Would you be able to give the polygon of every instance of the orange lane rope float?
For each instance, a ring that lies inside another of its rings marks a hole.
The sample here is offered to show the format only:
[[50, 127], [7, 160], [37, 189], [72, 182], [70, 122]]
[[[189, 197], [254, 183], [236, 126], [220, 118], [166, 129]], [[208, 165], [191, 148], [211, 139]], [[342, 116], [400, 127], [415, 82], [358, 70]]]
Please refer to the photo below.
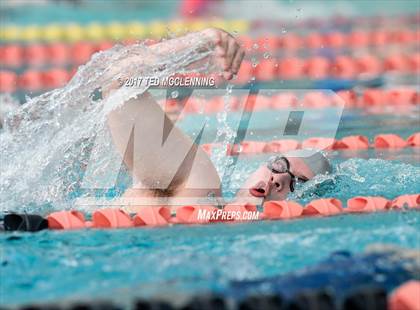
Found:
[[[270, 53], [275, 54], [284, 51], [292, 52], [301, 49], [308, 50], [329, 48], [333, 49], [352, 48], [387, 48], [391, 45], [411, 46], [416, 44], [420, 32], [409, 29], [401, 29], [399, 30], [353, 31], [348, 33], [334, 32], [322, 34], [311, 32], [304, 36], [296, 34], [286, 34], [282, 36], [268, 36], [253, 38], [249, 36], [241, 36], [240, 41], [248, 53]], [[70, 63], [76, 59], [72, 57], [78, 57], [78, 53], [85, 55], [89, 58], [95, 52], [109, 48], [118, 42], [129, 44], [147, 37], [147, 31], [141, 33], [139, 23], [129, 24], [133, 35], [129, 36], [123, 33], [117, 34], [115, 30], [112, 35], [108, 36], [96, 25], [86, 27], [87, 38], [70, 43], [61, 42], [57, 40], [47, 40], [48, 43], [41, 43], [37, 40], [23, 45], [15, 43], [11, 43], [0, 46], [1, 64], [14, 67], [24, 65], [42, 65], [64, 61]], [[109, 28], [122, 32], [121, 25]], [[367, 61], [366, 57], [361, 57], [362, 63]], [[64, 46], [66, 51], [61, 50]]]
[[[281, 152], [285, 152], [302, 148], [307, 148], [325, 150], [365, 150], [370, 148], [381, 149], [389, 149], [416, 148], [420, 147], [420, 132], [416, 132], [405, 139], [395, 134], [380, 134], [375, 136], [373, 143], [369, 143], [369, 140], [366, 136], [360, 135], [349, 136], [339, 139], [320, 137], [314, 137], [301, 141], [290, 139], [267, 141], [243, 141], [239, 144], [227, 145], [227, 155], [235, 156], [241, 154], [247, 155], [250, 154], [276, 153]], [[222, 146], [216, 143], [210, 143], [201, 145], [206, 152], [210, 155], [216, 149]]]
[[[267, 201], [263, 203], [261, 212], [253, 204], [229, 204], [220, 209], [215, 206], [182, 206], [173, 208], [162, 206], [146, 206], [138, 207], [138, 211], [133, 217], [122, 209], [116, 208], [110, 208], [98, 209], [93, 212], [91, 221], [87, 221], [82, 213], [78, 211], [58, 211], [47, 215], [48, 227], [53, 229], [111, 228], [152, 227], [168, 226], [174, 224], [207, 224], [217, 222], [231, 222], [244, 221], [246, 213], [252, 212], [259, 215], [251, 220], [283, 220], [317, 216], [322, 217], [358, 213], [385, 212], [389, 210], [416, 209], [420, 208], [420, 194], [412, 194], [410, 195], [402, 195], [392, 200], [375, 196], [358, 196], [347, 200], [347, 207], [343, 207], [342, 201], [335, 198], [325, 198], [312, 200], [305, 206], [293, 201]], [[200, 214], [211, 214], [205, 217], [200, 217]], [[229, 218], [228, 213], [233, 214]]]

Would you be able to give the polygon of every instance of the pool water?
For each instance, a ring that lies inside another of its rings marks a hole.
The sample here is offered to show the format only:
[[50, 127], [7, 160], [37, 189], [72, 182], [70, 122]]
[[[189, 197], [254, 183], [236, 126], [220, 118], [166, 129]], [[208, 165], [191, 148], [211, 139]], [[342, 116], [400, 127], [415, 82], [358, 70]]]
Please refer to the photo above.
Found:
[[420, 213], [413, 211], [396, 212], [392, 211], [384, 214], [352, 215], [318, 219], [309, 219], [281, 222], [265, 222], [238, 224], [219, 224], [204, 226], [179, 226], [159, 229], [93, 230], [68, 232], [44, 231], [35, 234], [21, 233], [0, 235], [3, 251], [1, 264], [2, 274], [2, 304], [9, 304], [95, 297], [112, 298], [119, 302], [129, 301], [135, 296], [176, 295], [208, 290], [221, 291], [232, 281], [249, 280], [286, 273], [315, 263], [326, 257], [333, 251], [345, 249], [354, 252], [360, 252], [369, 244], [376, 243], [397, 244], [404, 247], [420, 249], [419, 236]]
[[[368, 245], [374, 243], [392, 244], [419, 250], [420, 216], [418, 212], [404, 210], [375, 214], [235, 224], [217, 224], [205, 226], [177, 226], [155, 229], [145, 228], [122, 230], [43, 231], [38, 233], [14, 233], [0, 234], [1, 305], [7, 305], [110, 296], [120, 302], [130, 302], [134, 296], [176, 296], [201, 291], [224, 291], [231, 281], [251, 280], [298, 270], [322, 260], [335, 250], [361, 251]], [[0, 186], [0, 211], [30, 212], [44, 215], [57, 210], [74, 208], [74, 199], [92, 194], [79, 188], [80, 178], [91, 162], [97, 163], [93, 171], [106, 178], [116, 152], [109, 135], [107, 139], [106, 113], [117, 107], [123, 100], [144, 92], [145, 88], [121, 88], [101, 102], [91, 96], [98, 89], [111, 83], [112, 64], [132, 54], [143, 53], [147, 48], [139, 43], [125, 47], [118, 45], [108, 51], [95, 54], [87, 64], [80, 67], [73, 79], [64, 87], [31, 99], [9, 119], [11, 128], [0, 134], [0, 154], [2, 158]], [[335, 197], [344, 201], [357, 195], [378, 195], [391, 199], [402, 194], [419, 193], [420, 176], [419, 149], [407, 148], [400, 150], [370, 150], [358, 152], [332, 152], [328, 154], [334, 166], [333, 173], [315, 178], [300, 186], [288, 197], [303, 204], [317, 197]], [[306, 110], [306, 131], [313, 136], [341, 137], [356, 134], [368, 136], [372, 140], [377, 133], [395, 133], [405, 138], [419, 130], [417, 109], [396, 118], [393, 114], [371, 115], [363, 110], [342, 110], [335, 108]], [[192, 137], [199, 132], [204, 119], [207, 123], [205, 138], [200, 143], [218, 142], [227, 143], [238, 134], [249, 140], [265, 141], [284, 138], [282, 127], [290, 112], [285, 110], [255, 111], [245, 127], [241, 112], [223, 112], [211, 115], [185, 115], [179, 122], [179, 126]], [[230, 186], [224, 183], [223, 193], [226, 198], [231, 198], [250, 173], [267, 160], [269, 153], [260, 155], [240, 156], [233, 171]], [[198, 52], [193, 45], [185, 51], [168, 56], [166, 69], [158, 72], [163, 76], [168, 76], [207, 56], [210, 52], [206, 50]], [[94, 194], [111, 198], [122, 193], [131, 184], [127, 174], [122, 173], [117, 187]], [[229, 162], [221, 152], [211, 154], [217, 169], [221, 169]], [[141, 68], [145, 76], [155, 76], [157, 71], [153, 67]], [[92, 148], [93, 139], [98, 137], [105, 139], [98, 149]], [[233, 89], [229, 87], [221, 93], [229, 98]], [[302, 135], [286, 137], [302, 139]], [[102, 177], [95, 177], [94, 181], [101, 182]]]
[[95, 230], [67, 232], [55, 231], [44, 231], [32, 234], [28, 233], [2, 234], [0, 238], [3, 245], [1, 263], [2, 285], [2, 304], [10, 304], [46, 301], [116, 297], [116, 302], [130, 302], [135, 296], [173, 296], [211, 290], [219, 293], [232, 281], [249, 280], [286, 273], [315, 263], [325, 258], [333, 251], [344, 249], [358, 253], [371, 243], [397, 244], [403, 247], [419, 249], [420, 213], [413, 211], [396, 212], [392, 211], [383, 214], [351, 215], [330, 218], [236, 224], [219, 224], [204, 226], [179, 226], [159, 229]]
[[[406, 210], [363, 215], [346, 215], [327, 218], [318, 218], [233, 224], [218, 224], [203, 226], [177, 226], [155, 229], [148, 228], [120, 230], [46, 231], [35, 233], [0, 234], [1, 246], [1, 304], [8, 305], [112, 296], [118, 303], [128, 303], [136, 296], [178, 296], [199, 291], [222, 292], [233, 281], [249, 280], [282, 274], [309, 266], [325, 258], [333, 251], [344, 250], [359, 252], [372, 243], [392, 244], [413, 249], [420, 249], [420, 212]], [[419, 149], [407, 149], [391, 151], [333, 152], [329, 154], [334, 166], [334, 173], [326, 177], [318, 177], [297, 188], [290, 198], [303, 203], [318, 197], [336, 197], [344, 201], [356, 195], [380, 195], [391, 199], [399, 195], [419, 192], [420, 176]], [[375, 134], [390, 132], [405, 137], [418, 130], [413, 116], [401, 116], [398, 121], [386, 115], [364, 116], [362, 111], [346, 110], [341, 120], [337, 137], [353, 134], [363, 134], [372, 139]], [[274, 123], [269, 119], [282, 111], [260, 111], [252, 128], [256, 140], [270, 140], [276, 131], [268, 125]], [[239, 183], [270, 155], [247, 155], [239, 163], [233, 181]], [[188, 131], [193, 129], [194, 118], [202, 117], [198, 115], [184, 118], [179, 125]], [[210, 120], [215, 127], [217, 123], [215, 114]], [[226, 197], [233, 196], [233, 192], [225, 190]], [[328, 113], [326, 109], [319, 113]]]

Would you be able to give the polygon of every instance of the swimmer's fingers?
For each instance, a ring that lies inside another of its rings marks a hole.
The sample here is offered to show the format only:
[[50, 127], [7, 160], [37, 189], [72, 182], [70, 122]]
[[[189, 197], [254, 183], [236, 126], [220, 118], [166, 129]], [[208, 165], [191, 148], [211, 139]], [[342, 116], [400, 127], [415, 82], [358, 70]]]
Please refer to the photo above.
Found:
[[213, 28], [209, 28], [202, 31], [201, 34], [205, 36], [214, 49], [215, 55], [219, 57], [224, 56], [225, 52], [224, 48], [225, 50], [226, 41], [223, 36], [224, 32], [218, 29]]
[[231, 67], [233, 60], [239, 47], [238, 45], [232, 37], [231, 39], [229, 39], [227, 43], [226, 54], [224, 58], [223, 70], [225, 71], [229, 71]]
[[235, 43], [233, 40], [229, 40], [228, 43], [227, 50], [225, 55], [222, 59], [221, 63], [223, 72], [222, 74], [223, 76], [226, 80], [230, 80], [233, 76], [233, 75], [230, 69], [231, 69], [232, 62], [237, 50], [235, 47]]
[[216, 32], [215, 37], [214, 43], [216, 46], [215, 51], [217, 56], [220, 57], [225, 57], [227, 53], [227, 51], [229, 47], [229, 43], [230, 35], [226, 32], [222, 30], [216, 29], [214, 31]]
[[215, 51], [217, 59], [218, 57], [218, 62], [221, 67], [222, 71], [223, 69], [222, 75], [226, 80], [230, 80], [233, 76], [231, 72], [229, 70], [230, 64], [229, 57], [228, 52], [229, 54], [230, 45], [232, 44], [228, 34], [223, 31], [221, 31], [217, 34], [219, 34], [220, 38], [219, 44], [217, 45]]
[[231, 64], [235, 53], [235, 42], [233, 38], [227, 33], [221, 30], [217, 30], [216, 37], [214, 41], [215, 45], [216, 45], [215, 50], [215, 55], [218, 63], [222, 70], [222, 74], [224, 78], [228, 80], [234, 77], [230, 71]]
[[228, 80], [232, 79], [238, 72], [239, 71], [240, 65], [244, 56], [244, 51], [240, 50], [238, 50], [235, 55], [235, 57], [233, 61], [232, 60], [232, 65], [229, 70], [230, 71], [224, 71], [223, 73], [223, 77]]
[[239, 48], [232, 62], [231, 71], [233, 74], [237, 74], [240, 68], [240, 66], [245, 55], [245, 52], [243, 48]]
[[233, 74], [231, 72], [225, 71], [222, 73], [222, 75], [225, 80], [229, 80], [233, 78]]
[[227, 42], [224, 36], [224, 32], [218, 29], [213, 28], [209, 28], [204, 30], [203, 29], [202, 33], [209, 41], [213, 47], [214, 49], [214, 58], [218, 66], [219, 66], [223, 69], [224, 64], [225, 48]]
[[203, 33], [211, 40], [215, 47], [214, 49], [215, 55], [218, 65], [220, 65], [223, 71], [222, 75], [225, 79], [230, 80], [238, 71], [241, 63], [244, 56], [244, 50], [240, 46], [234, 37], [228, 33], [222, 30], [213, 28], [210, 28], [203, 31]]
[[233, 62], [237, 54], [240, 49], [239, 45], [233, 37], [231, 37], [228, 42], [228, 45], [226, 55], [224, 61], [223, 69], [225, 72], [229, 72], [231, 73], [233, 72], [232, 67]]
[[224, 61], [224, 66], [223, 68], [224, 72], [223, 74], [226, 80], [227, 78], [228, 80], [232, 78], [235, 73], [236, 75], [238, 71], [241, 63], [244, 56], [244, 51], [240, 46], [234, 37], [228, 34], [229, 39], [228, 40], [228, 44]]

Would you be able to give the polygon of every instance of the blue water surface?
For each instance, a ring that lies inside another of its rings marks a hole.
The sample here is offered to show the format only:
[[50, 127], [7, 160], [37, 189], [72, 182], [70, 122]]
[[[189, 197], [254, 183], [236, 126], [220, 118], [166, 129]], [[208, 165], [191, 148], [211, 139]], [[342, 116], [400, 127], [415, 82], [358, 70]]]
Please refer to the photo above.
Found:
[[393, 244], [408, 248], [420, 249], [420, 213], [415, 211], [392, 211], [382, 214], [354, 215], [286, 221], [274, 221], [238, 224], [219, 224], [204, 226], [179, 226], [158, 229], [94, 230], [68, 232], [54, 231], [44, 231], [37, 233], [0, 234], [2, 249], [1, 267], [2, 281], [2, 304], [9, 304], [99, 297], [106, 298], [110, 296], [121, 302], [132, 300], [133, 296], [176, 295], [208, 290], [221, 291], [232, 281], [249, 280], [286, 273], [315, 263], [326, 257], [333, 251], [344, 249], [358, 253], [371, 243]]

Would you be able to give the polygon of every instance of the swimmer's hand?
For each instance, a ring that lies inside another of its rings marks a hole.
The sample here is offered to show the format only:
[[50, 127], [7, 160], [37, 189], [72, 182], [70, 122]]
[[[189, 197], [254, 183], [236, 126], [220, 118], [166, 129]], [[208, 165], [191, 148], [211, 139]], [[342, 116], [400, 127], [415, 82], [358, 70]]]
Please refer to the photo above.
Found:
[[232, 79], [238, 72], [245, 53], [244, 49], [240, 46], [238, 42], [232, 35], [225, 31], [217, 28], [208, 28], [201, 31], [187, 34], [170, 40], [163, 41], [150, 47], [150, 49], [163, 58], [167, 55], [180, 52], [194, 48], [205, 51], [211, 50], [213, 58], [217, 66], [221, 68], [223, 77], [228, 80]]
[[238, 42], [232, 35], [225, 31], [220, 29], [214, 28], [210, 28], [203, 30], [199, 33], [208, 39], [214, 46], [215, 57], [217, 62], [221, 67], [223, 71], [223, 77], [228, 80], [232, 79], [238, 72], [242, 61], [244, 57], [245, 53], [244, 49], [240, 46]]

